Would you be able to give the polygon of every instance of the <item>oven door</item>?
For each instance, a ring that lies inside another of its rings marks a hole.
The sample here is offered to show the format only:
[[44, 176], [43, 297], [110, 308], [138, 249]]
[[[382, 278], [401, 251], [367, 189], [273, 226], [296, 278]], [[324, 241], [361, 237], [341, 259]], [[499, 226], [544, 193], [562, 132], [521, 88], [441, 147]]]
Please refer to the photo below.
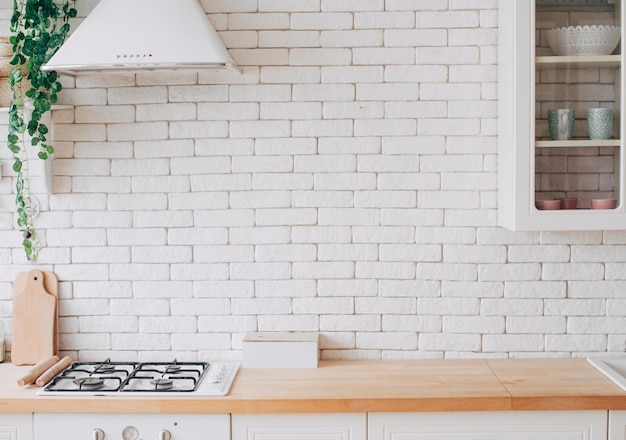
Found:
[[88, 440], [86, 439], [103, 440], [116, 439], [131, 440], [230, 440], [230, 414], [91, 414], [43, 413], [34, 413], [34, 438], [39, 439]]

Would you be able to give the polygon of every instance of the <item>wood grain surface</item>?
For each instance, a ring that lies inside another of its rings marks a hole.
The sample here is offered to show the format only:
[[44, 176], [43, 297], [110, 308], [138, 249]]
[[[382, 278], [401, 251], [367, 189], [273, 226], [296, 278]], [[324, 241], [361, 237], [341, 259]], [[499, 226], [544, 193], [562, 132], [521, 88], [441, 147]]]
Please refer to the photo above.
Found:
[[[55, 273], [47, 271], [42, 271], [43, 275], [43, 286], [46, 292], [54, 296], [57, 300], [57, 305], [59, 292], [58, 279]], [[14, 294], [17, 292], [23, 292], [26, 288], [30, 274], [30, 272], [19, 272], [13, 283], [13, 290]], [[54, 354], [58, 353], [58, 312], [55, 317], [54, 340]]]
[[27, 372], [30, 368], [0, 363], [0, 413], [36, 412], [112, 413], [276, 413], [456, 411], [557, 410], [588, 410], [626, 409], [626, 393], [606, 378], [583, 359], [541, 359], [485, 360], [471, 360], [359, 361], [321, 361], [318, 369], [240, 369], [230, 394], [224, 397], [134, 397], [40, 396], [35, 393], [42, 389], [32, 385], [18, 388], [16, 380]]
[[40, 387], [43, 387], [55, 377], [62, 372], [72, 364], [72, 358], [69, 356], [65, 356], [45, 371], [36, 379], [35, 384]]
[[[604, 407], [608, 409], [622, 409], [626, 393], [593, 367], [583, 358], [572, 359], [512, 359], [488, 360], [487, 362], [511, 395], [514, 410], [543, 410], [596, 409]], [[615, 391], [607, 393], [611, 388]]]
[[[11, 361], [17, 365], [34, 365], [44, 359], [56, 354], [58, 350], [57, 311], [58, 290], [56, 276], [49, 272], [45, 273], [39, 270], [33, 270], [27, 273], [19, 273], [14, 282], [13, 313], [13, 331], [11, 349]], [[50, 290], [45, 289], [46, 284]]]
[[23, 386], [32, 384], [36, 382], [37, 378], [60, 360], [58, 356], [54, 355], [44, 359], [39, 362], [23, 376], [19, 378], [17, 382], [19, 386]]

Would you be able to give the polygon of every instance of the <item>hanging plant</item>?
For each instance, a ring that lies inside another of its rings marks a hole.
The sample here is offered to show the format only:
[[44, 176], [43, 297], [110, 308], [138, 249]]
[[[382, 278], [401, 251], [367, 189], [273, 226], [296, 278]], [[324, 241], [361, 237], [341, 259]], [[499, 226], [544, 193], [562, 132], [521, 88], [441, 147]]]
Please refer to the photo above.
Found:
[[36, 261], [42, 246], [33, 223], [33, 212], [34, 208], [30, 190], [28, 149], [32, 147], [37, 148], [38, 159], [47, 160], [54, 152], [54, 148], [46, 139], [49, 129], [42, 121], [42, 117], [57, 102], [57, 94], [62, 88], [56, 71], [43, 72], [41, 68], [65, 41], [70, 29], [69, 19], [75, 17], [78, 11], [71, 6], [72, 0], [14, 0], [14, 4], [10, 27], [10, 41], [13, 53], [10, 63], [13, 66], [8, 80], [12, 91], [12, 100], [9, 106], [8, 147], [13, 154], [13, 170], [17, 174], [15, 186], [16, 193], [17, 223], [23, 234], [23, 246], [27, 259]]

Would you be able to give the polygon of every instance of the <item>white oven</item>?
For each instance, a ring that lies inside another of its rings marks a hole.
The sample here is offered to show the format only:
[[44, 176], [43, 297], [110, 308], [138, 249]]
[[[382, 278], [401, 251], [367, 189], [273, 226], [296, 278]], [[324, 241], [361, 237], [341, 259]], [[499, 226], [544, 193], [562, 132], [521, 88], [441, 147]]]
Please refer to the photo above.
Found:
[[[54, 378], [37, 394], [41, 396], [90, 396], [94, 399], [121, 398], [136, 396], [160, 398], [167, 396], [177, 398], [188, 396], [223, 396], [228, 394], [239, 368], [239, 364], [230, 362], [142, 362], [113, 362], [107, 359], [103, 362], [75, 362]], [[41, 440], [199, 440], [230, 440], [230, 414], [113, 414], [73, 413], [34, 413], [34, 438]]]
[[82, 414], [34, 413], [34, 438], [39, 439], [62, 440], [230, 440], [230, 414]]

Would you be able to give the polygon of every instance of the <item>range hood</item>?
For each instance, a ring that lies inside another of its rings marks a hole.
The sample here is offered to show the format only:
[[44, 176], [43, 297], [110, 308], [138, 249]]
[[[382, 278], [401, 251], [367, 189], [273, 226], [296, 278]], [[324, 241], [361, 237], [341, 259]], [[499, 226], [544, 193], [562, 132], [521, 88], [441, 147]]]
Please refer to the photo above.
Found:
[[131, 72], [169, 70], [212, 70], [237, 69], [233, 61], [197, 0], [101, 0], [93, 10], [67, 39], [61, 47], [42, 69], [73, 75], [103, 72]]

